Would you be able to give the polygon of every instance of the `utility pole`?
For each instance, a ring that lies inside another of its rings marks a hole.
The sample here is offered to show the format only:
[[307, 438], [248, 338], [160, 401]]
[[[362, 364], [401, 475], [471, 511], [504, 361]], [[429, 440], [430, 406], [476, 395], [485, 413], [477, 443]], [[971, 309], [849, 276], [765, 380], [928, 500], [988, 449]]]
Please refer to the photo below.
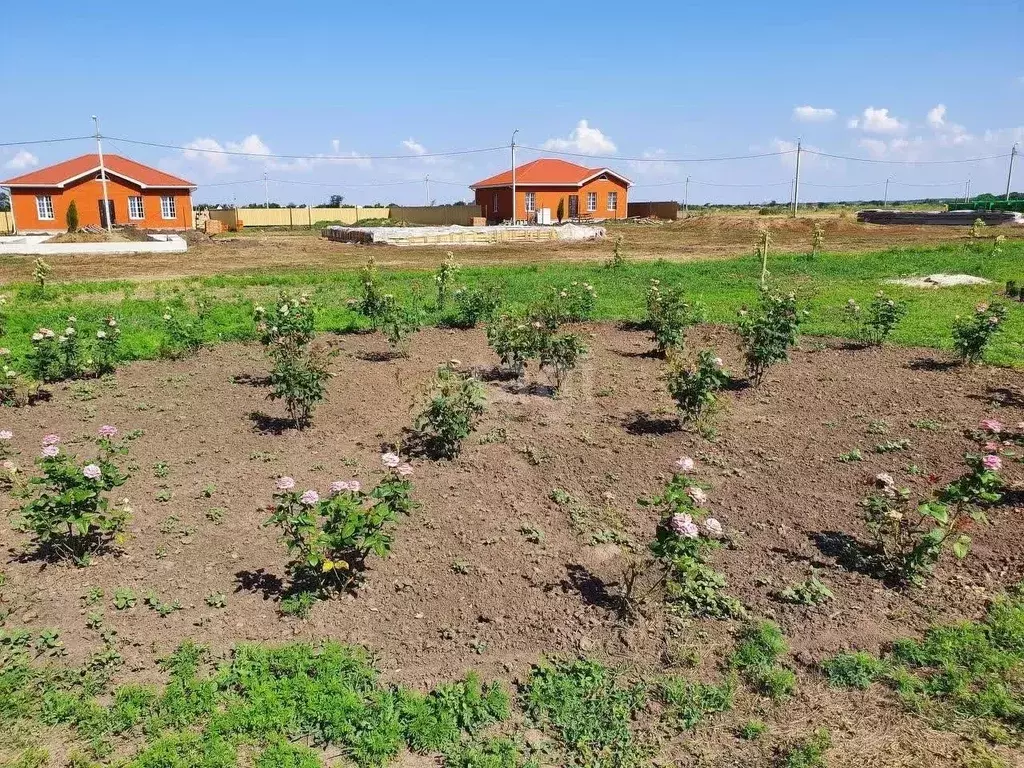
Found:
[[795, 173], [793, 193], [793, 217], [797, 215], [798, 209], [800, 169], [801, 151], [801, 139], [798, 137], [796, 153], [796, 158]]
[[266, 170], [263, 175], [264, 176], [265, 196], [265, 206], [269, 211], [269, 194], [268, 179]]
[[512, 135], [511, 146], [512, 200], [512, 209], [511, 224], [515, 226], [516, 220], [516, 177], [515, 154], [515, 137], [519, 129], [515, 129]]
[[430, 207], [430, 200], [429, 179], [429, 175], [425, 175], [424, 179], [425, 187], [425, 204]]
[[112, 231], [110, 208], [110, 204], [108, 196], [107, 177], [106, 179], [104, 160], [101, 141], [101, 136], [98, 125], [98, 117], [94, 115], [92, 117], [94, 123], [100, 170], [100, 177], [102, 186], [103, 198], [103, 217], [108, 233]]
[[1009, 165], [1006, 188], [1005, 198], [1006, 202], [1010, 200], [1010, 191], [1014, 160], [1017, 153], [1017, 144], [1015, 143], [1011, 150]]
[[971, 180], [967, 179], [965, 186], [965, 196], [964, 203], [970, 203], [970, 192]]
[[688, 175], [685, 180], [684, 189], [684, 215], [688, 216], [688, 189], [690, 181], [690, 176]]
[[885, 188], [883, 202], [883, 208], [886, 208], [888, 203], [888, 195], [890, 180], [888, 177], [885, 181]]

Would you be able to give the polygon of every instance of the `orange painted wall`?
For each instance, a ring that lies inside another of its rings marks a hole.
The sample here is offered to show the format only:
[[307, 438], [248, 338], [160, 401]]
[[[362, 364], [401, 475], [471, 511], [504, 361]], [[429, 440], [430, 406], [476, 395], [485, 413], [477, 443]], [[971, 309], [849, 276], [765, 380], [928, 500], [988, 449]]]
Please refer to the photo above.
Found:
[[[579, 211], [581, 217], [609, 219], [626, 217], [628, 189], [624, 183], [612, 178], [592, 180], [581, 188], [572, 186], [558, 187], [516, 186], [516, 220], [524, 221], [530, 218], [526, 211], [525, 196], [527, 192], [535, 192], [535, 209], [550, 208], [552, 221], [557, 221], [559, 201], [564, 201], [564, 218], [569, 219], [569, 195], [579, 195]], [[511, 205], [511, 186], [476, 190], [475, 203], [481, 206], [488, 221], [502, 221], [510, 219]], [[591, 192], [597, 193], [597, 211], [587, 212], [587, 194]], [[607, 194], [613, 191], [618, 193], [616, 210], [609, 210], [607, 204]], [[498, 212], [494, 213], [494, 198], [497, 194]]]
[[[47, 188], [19, 188], [11, 190], [12, 208], [18, 232], [35, 231], [64, 231], [66, 227], [66, 211], [72, 200], [76, 200], [80, 226], [101, 226], [99, 201], [103, 198], [102, 186], [97, 174], [93, 177], [80, 180], [63, 189]], [[107, 187], [107, 199], [113, 202], [115, 225], [131, 224], [143, 229], [183, 230], [193, 228], [194, 221], [190, 194], [188, 190], [174, 189], [170, 190], [150, 189], [142, 190], [116, 177], [108, 176]], [[40, 220], [37, 215], [36, 195], [51, 195], [55, 215], [53, 220]], [[144, 219], [129, 219], [128, 200], [132, 196], [143, 196]], [[175, 219], [162, 219], [160, 198], [166, 195], [175, 197]]]

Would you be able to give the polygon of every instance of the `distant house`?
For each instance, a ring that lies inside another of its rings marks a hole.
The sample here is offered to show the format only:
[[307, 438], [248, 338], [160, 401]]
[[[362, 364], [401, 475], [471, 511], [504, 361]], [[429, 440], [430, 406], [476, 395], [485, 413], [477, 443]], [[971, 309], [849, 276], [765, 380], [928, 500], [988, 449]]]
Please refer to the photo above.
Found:
[[[628, 188], [631, 183], [627, 178], [605, 167], [589, 168], [559, 159], [539, 159], [516, 167], [515, 221], [537, 221], [537, 211], [548, 209], [552, 220], [613, 219], [626, 217]], [[492, 223], [513, 219], [512, 172], [508, 170], [471, 185], [475, 193], [475, 203], [481, 207], [483, 215]]]
[[[66, 230], [66, 210], [72, 201], [76, 202], [80, 226], [104, 226], [103, 209], [104, 194], [100, 176], [99, 155], [89, 154], [78, 157], [0, 182], [0, 187], [9, 187], [15, 226], [19, 232], [49, 232]], [[191, 194], [196, 187], [188, 181], [117, 155], [104, 154], [104, 167], [107, 180], [107, 206], [112, 224], [130, 224], [146, 229], [182, 230], [194, 227]]]

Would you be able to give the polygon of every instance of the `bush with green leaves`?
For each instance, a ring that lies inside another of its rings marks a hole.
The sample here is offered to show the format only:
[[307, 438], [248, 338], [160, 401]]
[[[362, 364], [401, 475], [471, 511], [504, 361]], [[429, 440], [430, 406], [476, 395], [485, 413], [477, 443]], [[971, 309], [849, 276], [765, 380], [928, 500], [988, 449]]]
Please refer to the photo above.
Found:
[[538, 348], [537, 357], [540, 369], [546, 372], [553, 383], [556, 390], [561, 389], [569, 373], [576, 368], [588, 351], [581, 338], [575, 334], [565, 334], [559, 335], [542, 328], [537, 335]]
[[796, 343], [800, 325], [807, 312], [798, 310], [795, 294], [791, 293], [784, 295], [762, 288], [757, 307], [751, 310], [741, 309], [738, 330], [741, 340], [740, 349], [744, 355], [747, 372], [756, 387], [760, 384], [764, 375], [772, 365], [788, 360], [788, 350]]
[[303, 429], [311, 423], [312, 416], [316, 408], [326, 397], [327, 383], [331, 375], [328, 366], [328, 356], [322, 349], [301, 347], [282, 347], [276, 352], [272, 369], [269, 376], [271, 388], [268, 398], [272, 400], [283, 400], [290, 419], [298, 429]]
[[413, 469], [406, 463], [401, 463], [397, 455], [388, 453], [381, 456], [387, 474], [373, 491], [364, 491], [358, 481], [334, 481], [328, 495], [321, 497], [314, 488], [301, 492], [295, 490], [295, 481], [289, 477], [278, 478], [273, 513], [264, 524], [279, 527], [291, 558], [288, 567], [297, 591], [313, 592], [322, 597], [331, 591], [351, 587], [360, 576], [370, 555], [384, 558], [390, 553], [393, 542], [393, 529], [400, 514], [406, 513], [412, 508], [410, 475]]
[[736, 685], [736, 680], [733, 674], [720, 685], [692, 682], [680, 677], [668, 677], [659, 682], [658, 696], [664, 707], [661, 720], [681, 730], [691, 730], [709, 715], [729, 711], [733, 708]]
[[618, 235], [614, 244], [612, 257], [605, 262], [605, 267], [611, 269], [617, 269], [626, 265], [626, 261], [623, 244], [623, 235]]
[[851, 652], [838, 654], [822, 663], [822, 671], [831, 686], [854, 688], [865, 690], [885, 672], [886, 664], [867, 652]]
[[30, 375], [37, 381], [48, 382], [57, 380], [61, 366], [57, 335], [52, 329], [45, 327], [39, 327], [31, 336], [32, 348], [27, 360]]
[[376, 320], [376, 325], [385, 337], [393, 353], [402, 357], [408, 357], [408, 337], [419, 330], [423, 323], [423, 312], [417, 309], [399, 304], [391, 294], [384, 294], [383, 299], [383, 306]]
[[740, 632], [737, 645], [729, 660], [729, 667], [738, 670], [743, 679], [758, 693], [776, 700], [788, 698], [796, 688], [796, 677], [793, 671], [780, 663], [780, 659], [789, 653], [788, 643], [777, 625], [769, 621], [760, 621], [748, 624]]
[[183, 303], [176, 306], [166, 305], [163, 316], [163, 337], [160, 344], [160, 355], [165, 358], [175, 360], [195, 354], [201, 349], [204, 343], [204, 326], [206, 315], [204, 306], [197, 306], [196, 311], [190, 311]]
[[120, 471], [115, 457], [128, 452], [123, 443], [114, 441], [118, 431], [113, 426], [103, 426], [95, 442], [98, 449], [95, 457], [84, 464], [76, 456], [61, 452], [59, 435], [49, 435], [44, 438], [41, 455], [36, 461], [38, 475], [28, 478], [21, 493], [26, 500], [21, 508], [19, 528], [31, 533], [33, 545], [41, 556], [70, 561], [80, 565], [86, 565], [92, 556], [120, 542], [130, 518], [130, 509], [125, 505], [112, 505], [108, 494], [115, 488], [124, 484], [128, 476]]
[[381, 315], [385, 307], [384, 295], [377, 284], [378, 278], [378, 272], [372, 255], [361, 271], [360, 278], [361, 295], [359, 299], [351, 301], [352, 305], [376, 327], [378, 319]]
[[915, 502], [908, 487], [899, 488], [890, 474], [882, 473], [876, 479], [876, 492], [861, 502], [865, 512], [865, 524], [873, 539], [873, 548], [868, 564], [899, 586], [922, 586], [933, 571], [943, 552], [948, 548], [959, 559], [964, 559], [970, 550], [971, 538], [964, 532], [969, 522], [982, 523], [986, 522], [985, 507], [1000, 500], [1003, 482], [998, 472], [1002, 465], [1001, 457], [992, 454], [983, 456], [969, 455], [965, 458], [969, 469], [957, 479], [934, 494], [933, 498]]
[[92, 357], [96, 373], [100, 375], [105, 375], [113, 372], [121, 359], [120, 345], [121, 339], [121, 329], [116, 318], [112, 316], [107, 316], [100, 327], [96, 332]]
[[884, 292], [878, 291], [865, 311], [854, 299], [850, 299], [844, 309], [845, 316], [852, 329], [852, 335], [871, 345], [880, 346], [886, 341], [900, 321], [905, 317], [908, 311], [908, 302], [889, 298]]
[[519, 378], [524, 375], [527, 363], [534, 355], [536, 347], [536, 333], [539, 329], [522, 316], [504, 313], [488, 324], [486, 331], [487, 339], [490, 346], [498, 356], [503, 367]]
[[257, 305], [254, 309], [254, 319], [259, 339], [273, 358], [279, 350], [307, 347], [315, 338], [315, 311], [305, 294], [295, 298], [282, 290], [277, 301], [268, 311], [263, 305]]
[[973, 364], [982, 360], [986, 349], [994, 337], [1003, 330], [1008, 312], [1004, 305], [982, 303], [976, 306], [974, 314], [966, 318], [957, 315], [952, 326], [953, 347], [956, 354], [962, 361]]
[[779, 592], [779, 600], [797, 605], [816, 606], [835, 599], [832, 590], [812, 573], [807, 579], [786, 587]]
[[812, 247], [811, 254], [813, 258], [818, 255], [824, 250], [825, 242], [825, 232], [824, 225], [820, 222], [815, 222], [812, 232]]
[[446, 307], [450, 289], [457, 277], [460, 270], [460, 266], [455, 261], [453, 252], [449, 251], [434, 276], [436, 288], [436, 308], [443, 311]]
[[671, 357], [664, 376], [669, 393], [675, 402], [684, 421], [696, 421], [709, 414], [714, 410], [718, 402], [718, 394], [728, 383], [731, 377], [724, 368], [722, 359], [710, 350], [703, 350], [699, 354], [695, 365], [689, 365], [679, 357]]
[[727, 583], [723, 575], [707, 563], [708, 556], [722, 544], [725, 534], [722, 523], [702, 510], [708, 499], [704, 488], [686, 473], [693, 470], [693, 459], [684, 458], [677, 461], [677, 471], [658, 497], [640, 499], [641, 505], [655, 508], [661, 514], [654, 541], [649, 545], [650, 559], [630, 564], [623, 578], [623, 598], [630, 611], [636, 613], [652, 594], [658, 593], [670, 607], [692, 615], [716, 618], [742, 617], [746, 611], [738, 599], [725, 594]]
[[681, 351], [684, 346], [686, 329], [701, 322], [704, 312], [702, 307], [698, 304], [687, 301], [681, 288], [674, 287], [663, 288], [659, 280], [651, 280], [646, 297], [647, 312], [645, 325], [652, 334], [658, 354], [664, 357], [670, 350]]
[[808, 737], [799, 741], [788, 748], [780, 752], [780, 758], [778, 762], [780, 768], [826, 768], [825, 754], [832, 745], [830, 732], [824, 728], [818, 728]]
[[555, 318], [558, 324], [566, 322], [580, 322], [592, 319], [596, 306], [597, 297], [593, 287], [590, 283], [583, 281], [572, 281], [569, 286], [561, 289], [552, 288], [548, 302], [550, 306], [547, 312]]
[[77, 232], [79, 228], [79, 214], [76, 201], [72, 200], [67, 208], [65, 216], [65, 220], [67, 231], [71, 233]]
[[41, 295], [45, 293], [46, 284], [50, 277], [53, 271], [53, 267], [40, 257], [34, 259], [32, 276], [35, 283], [37, 292]]
[[481, 322], [487, 322], [491, 321], [501, 304], [500, 296], [497, 290], [493, 288], [462, 287], [453, 292], [455, 310], [452, 325], [462, 328], [472, 328]]
[[484, 390], [479, 381], [472, 376], [461, 374], [450, 364], [439, 368], [432, 383], [430, 397], [425, 409], [415, 418], [414, 425], [427, 451], [433, 455], [452, 459], [459, 454], [462, 442], [474, 429], [479, 416], [483, 413], [485, 402]]

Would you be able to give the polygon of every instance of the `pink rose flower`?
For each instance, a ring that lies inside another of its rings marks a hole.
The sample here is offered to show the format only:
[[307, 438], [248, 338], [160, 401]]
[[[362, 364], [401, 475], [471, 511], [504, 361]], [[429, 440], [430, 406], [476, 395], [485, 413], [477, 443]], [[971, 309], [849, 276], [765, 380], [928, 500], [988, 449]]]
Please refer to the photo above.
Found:
[[989, 441], [983, 446], [985, 451], [992, 452], [996, 452], [1000, 450], [1000, 446], [997, 442]]
[[381, 455], [381, 459], [383, 466], [393, 469], [399, 466], [401, 460], [399, 456], [392, 452], [388, 452]]
[[695, 467], [695, 463], [693, 459], [684, 455], [675, 462], [675, 466], [680, 470], [684, 472], [691, 472]]
[[100, 467], [94, 464], [88, 464], [83, 469], [83, 475], [87, 478], [93, 480], [98, 479], [101, 475], [101, 471]]
[[43, 457], [50, 458], [56, 457], [59, 453], [59, 448], [55, 445], [47, 445], [42, 448], [41, 454]]
[[697, 526], [693, 521], [690, 515], [680, 514], [672, 516], [669, 521], [669, 528], [676, 534], [685, 538], [696, 538], [699, 534], [699, 530]]
[[319, 496], [316, 490], [312, 489], [309, 489], [302, 494], [300, 498], [301, 503], [307, 506], [311, 506], [315, 504], [319, 501]]
[[699, 506], [703, 506], [708, 500], [706, 493], [700, 488], [696, 486], [691, 486], [686, 489], [686, 492], [695, 505]]
[[281, 491], [287, 491], [293, 489], [295, 485], [295, 480], [288, 476], [282, 476], [277, 481], [276, 488]]
[[723, 535], [724, 530], [722, 524], [715, 518], [708, 517], [704, 522], [705, 529], [710, 536], [715, 537], [719, 537]]
[[343, 481], [335, 481], [330, 484], [329, 489], [331, 493], [336, 494], [350, 490], [349, 482]]
[[1003, 428], [1003, 424], [999, 421], [995, 419], [985, 419], [980, 422], [980, 426], [984, 429], [994, 434], [999, 434]]
[[60, 443], [60, 439], [59, 435], [55, 434], [48, 434], [43, 437], [42, 442], [43, 446], [49, 446], [56, 445]]
[[983, 458], [982, 463], [985, 469], [993, 471], [998, 471], [1002, 466], [1002, 461], [1000, 457], [996, 455], [987, 455]]
[[412, 475], [414, 470], [411, 465], [407, 463], [404, 463], [397, 468], [397, 472], [401, 477], [406, 478]]
[[118, 430], [115, 426], [109, 425], [104, 425], [99, 428], [98, 434], [102, 437], [107, 438], [112, 438], [118, 434]]
[[361, 488], [360, 482], [356, 480], [353, 480], [348, 482], [348, 490], [353, 493], [358, 493]]
[[14, 435], [12, 431], [4, 429], [6, 430], [0, 430], [0, 440], [7, 441], [12, 439]]

